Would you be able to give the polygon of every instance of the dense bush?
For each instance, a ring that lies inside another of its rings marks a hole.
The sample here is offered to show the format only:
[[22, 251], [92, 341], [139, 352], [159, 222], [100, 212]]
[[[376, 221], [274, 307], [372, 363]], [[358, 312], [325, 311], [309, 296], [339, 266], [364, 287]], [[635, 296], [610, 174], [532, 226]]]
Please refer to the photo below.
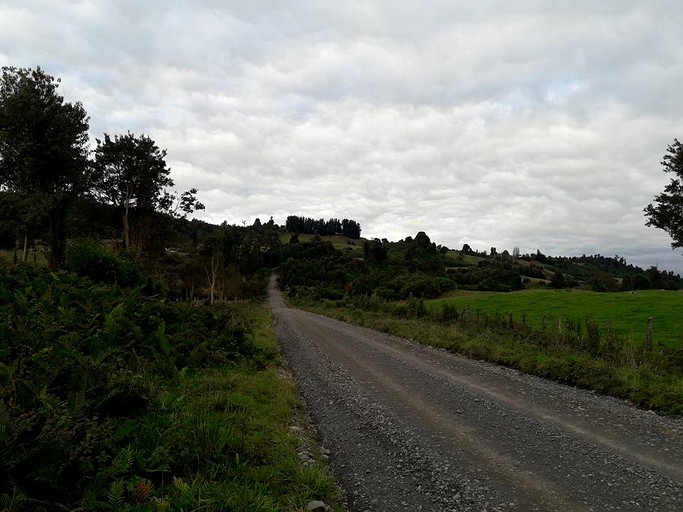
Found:
[[131, 452], [127, 446], [148, 427], [150, 435], [164, 423], [148, 423], [165, 408], [163, 391], [169, 382], [178, 382], [197, 369], [235, 364], [247, 355], [258, 361], [258, 351], [251, 340], [249, 323], [227, 307], [195, 307], [182, 303], [166, 303], [145, 298], [137, 292], [110, 287], [70, 275], [22, 267], [0, 269], [0, 499], [24, 503], [24, 510], [71, 510], [87, 495], [93, 504], [106, 497], [106, 491], [136, 466], [137, 476], [157, 485], [174, 458], [169, 455], [174, 448], [157, 440], [145, 450]]
[[139, 268], [133, 260], [122, 255], [114, 253], [92, 241], [85, 240], [74, 244], [68, 251], [67, 260], [67, 268], [82, 277], [87, 277], [96, 282], [131, 287], [138, 285], [141, 279]]

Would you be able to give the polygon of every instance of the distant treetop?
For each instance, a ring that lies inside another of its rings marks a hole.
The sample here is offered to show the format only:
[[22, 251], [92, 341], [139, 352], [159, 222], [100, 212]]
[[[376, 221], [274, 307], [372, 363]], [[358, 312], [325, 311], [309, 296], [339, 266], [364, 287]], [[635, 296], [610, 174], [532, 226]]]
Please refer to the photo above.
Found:
[[334, 218], [328, 220], [322, 219], [317, 219], [295, 216], [288, 216], [286, 222], [286, 228], [289, 233], [310, 234], [318, 234], [322, 236], [339, 235], [354, 239], [360, 239], [361, 227], [359, 223], [353, 220], [347, 219], [341, 220]]

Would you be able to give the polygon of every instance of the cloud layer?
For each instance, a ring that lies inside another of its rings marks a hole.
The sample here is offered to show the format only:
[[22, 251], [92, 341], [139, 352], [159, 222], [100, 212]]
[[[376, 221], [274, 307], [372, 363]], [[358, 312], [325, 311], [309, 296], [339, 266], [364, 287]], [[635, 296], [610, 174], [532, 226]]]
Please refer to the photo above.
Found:
[[150, 135], [167, 153], [178, 188], [199, 187], [206, 221], [237, 223], [272, 217], [281, 224], [289, 214], [319, 217], [350, 217], [362, 223], [364, 235], [399, 239], [424, 229], [436, 243], [458, 248], [465, 242], [478, 249], [496, 248], [559, 255], [618, 254], [637, 264], [683, 271], [681, 252], [671, 252], [667, 234], [644, 226], [643, 208], [668, 181], [659, 164], [668, 144], [683, 136], [683, 105], [678, 96], [682, 79], [683, 12], [674, 0], [552, 1], [327, 1], [87, 1], [9, 0], [0, 5], [0, 61], [9, 65], [41, 68], [62, 79], [61, 91], [69, 101], [81, 101], [91, 117], [92, 138], [129, 131]]

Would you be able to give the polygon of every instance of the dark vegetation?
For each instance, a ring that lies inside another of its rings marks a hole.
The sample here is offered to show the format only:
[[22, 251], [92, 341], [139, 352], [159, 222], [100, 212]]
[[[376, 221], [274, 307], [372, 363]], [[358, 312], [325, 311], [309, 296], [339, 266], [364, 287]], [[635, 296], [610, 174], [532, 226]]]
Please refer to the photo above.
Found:
[[[298, 407], [291, 387], [277, 378], [278, 351], [262, 301], [270, 270], [278, 266], [280, 285], [297, 304], [544, 376], [622, 396], [642, 405], [680, 414], [683, 355], [677, 346], [633, 346], [581, 318], [565, 324], [563, 332], [547, 332], [505, 315], [480, 314], [448, 302], [428, 302], [463, 290], [511, 292], [529, 288], [583, 289], [601, 292], [682, 288], [681, 276], [655, 268], [641, 269], [616, 256], [557, 257], [502, 251], [479, 252], [466, 245], [458, 251], [434, 244], [424, 232], [397, 242], [361, 239], [358, 221], [289, 216], [285, 227], [256, 219], [252, 225], [214, 225], [186, 217], [202, 207], [196, 189], [175, 193], [164, 152], [146, 135], [104, 135], [91, 155], [86, 151], [88, 118], [80, 103], [66, 103], [57, 93], [58, 81], [39, 70], [4, 68], [0, 88], [0, 314], [0, 510], [303, 510], [308, 499], [323, 498], [334, 504], [335, 492], [320, 465], [303, 468], [293, 449], [294, 440], [288, 430]], [[678, 227], [667, 196], [658, 197], [661, 212], [651, 205], [652, 225]]]
[[304, 421], [292, 384], [278, 377], [279, 351], [264, 301], [266, 280], [279, 261], [281, 229], [272, 221], [248, 226], [213, 225], [185, 217], [202, 206], [194, 189], [177, 194], [165, 160], [166, 152], [146, 135], [105, 135], [92, 155], [86, 151], [88, 120], [82, 105], [67, 103], [56, 93], [59, 81], [39, 70], [4, 68], [0, 85], [0, 511], [183, 511], [281, 511], [304, 510], [310, 500], [323, 499], [332, 506], [338, 503], [335, 486], [321, 463], [303, 466], [296, 453], [297, 439], [289, 428]]
[[338, 235], [345, 236], [352, 239], [356, 239], [360, 238], [361, 230], [360, 224], [354, 220], [346, 219], [341, 220], [333, 218], [328, 220], [307, 218], [298, 216], [288, 216], [285, 226], [288, 232], [296, 235], [301, 234], [315, 234], [323, 236]]
[[466, 247], [458, 251], [435, 245], [423, 231], [396, 243], [377, 239], [364, 241], [362, 256], [351, 248], [337, 249], [330, 242], [320, 239], [304, 243], [283, 245], [282, 250], [282, 264], [279, 271], [281, 285], [290, 289], [290, 293], [305, 295], [313, 299], [321, 298], [367, 296], [391, 301], [412, 298], [436, 298], [452, 290], [465, 290], [510, 292], [527, 288], [584, 289], [596, 291], [633, 291], [651, 289], [677, 290], [683, 287], [683, 280], [679, 275], [652, 267], [646, 270], [627, 263], [624, 258], [599, 256], [561, 257], [546, 256], [540, 253], [512, 256], [506, 251], [490, 255], [484, 252], [475, 252]]
[[320, 466], [301, 468], [289, 430], [296, 407], [294, 391], [279, 380], [275, 367], [280, 358], [275, 340], [258, 332], [268, 327], [269, 317], [262, 307], [245, 303], [196, 307], [189, 303], [160, 301], [143, 287], [131, 289], [101, 284], [74, 275], [23, 266], [0, 269], [0, 507], [4, 510], [140, 510], [303, 510], [309, 499], [333, 500], [335, 490]]

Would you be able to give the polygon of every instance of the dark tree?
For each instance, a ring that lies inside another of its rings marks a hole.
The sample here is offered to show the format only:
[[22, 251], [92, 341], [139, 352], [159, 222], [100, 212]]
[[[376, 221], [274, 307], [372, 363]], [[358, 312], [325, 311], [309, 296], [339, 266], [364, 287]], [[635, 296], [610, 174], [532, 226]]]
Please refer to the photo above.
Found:
[[355, 239], [359, 239], [361, 235], [361, 227], [359, 223], [353, 220], [347, 219], [343, 219], [341, 223], [342, 234], [350, 238]]
[[144, 135], [138, 136], [128, 133], [124, 135], [115, 135], [113, 140], [108, 134], [104, 134], [104, 140], [97, 139], [91, 191], [99, 200], [116, 208], [121, 215], [123, 244], [126, 249], [132, 247], [142, 249], [148, 237], [148, 222], [156, 212], [175, 214], [179, 210], [186, 214], [205, 207], [196, 200], [196, 188], [183, 192], [178, 198], [167, 190], [175, 184], [169, 175], [170, 171], [165, 162], [166, 150], [161, 150], [152, 139]]
[[560, 272], [555, 272], [551, 278], [549, 283], [552, 288], [559, 289], [565, 288], [566, 284], [566, 281], [564, 275]]
[[374, 240], [365, 241], [363, 247], [363, 255], [366, 262], [371, 263], [380, 263], [387, 260], [387, 247], [378, 239], [372, 239]]
[[649, 204], [644, 210], [647, 220], [646, 225], [664, 229], [672, 238], [672, 248], [683, 248], [683, 145], [675, 138], [673, 143], [669, 145], [661, 163], [664, 172], [673, 174], [674, 176], [661, 194], [655, 196], [654, 203]]
[[28, 198], [32, 204], [41, 206], [48, 221], [49, 229], [50, 264], [52, 268], [62, 268], [65, 262], [66, 238], [66, 217], [73, 201], [85, 186], [85, 171], [87, 167], [88, 119], [86, 112], [80, 103], [65, 103], [64, 98], [56, 93], [60, 80], [48, 75], [39, 66], [36, 70], [3, 66], [0, 84], [0, 187]]
[[323, 236], [334, 235], [340, 235], [355, 239], [360, 239], [361, 229], [360, 224], [354, 220], [346, 219], [340, 220], [333, 218], [328, 220], [308, 218], [295, 216], [288, 216], [286, 220], [286, 228], [289, 233], [315, 234]]
[[[29, 247], [35, 247], [35, 239], [44, 236], [46, 232], [46, 217], [41, 202], [26, 194], [7, 191], [0, 191], [0, 247], [7, 249], [14, 249], [16, 256], [20, 248], [22, 253], [21, 260], [27, 261]], [[14, 258], [18, 260], [18, 256]]]

